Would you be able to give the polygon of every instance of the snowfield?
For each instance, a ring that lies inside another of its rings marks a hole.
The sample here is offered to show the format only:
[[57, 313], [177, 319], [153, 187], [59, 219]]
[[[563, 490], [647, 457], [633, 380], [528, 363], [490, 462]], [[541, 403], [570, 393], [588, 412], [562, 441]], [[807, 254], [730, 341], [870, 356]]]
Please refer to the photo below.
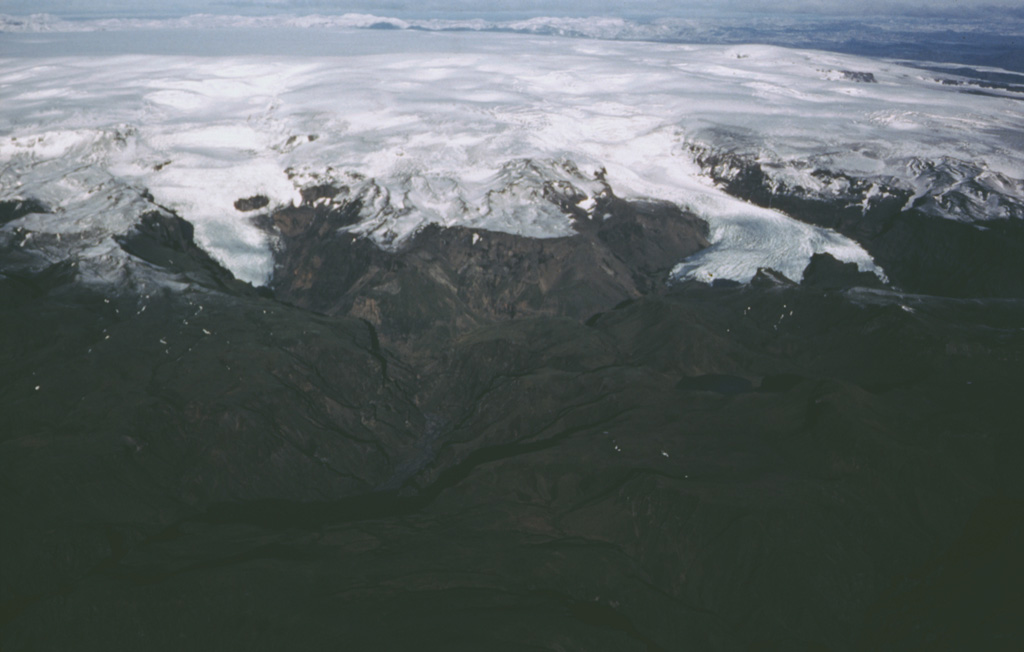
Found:
[[[329, 182], [363, 201], [362, 221], [349, 229], [387, 247], [399, 247], [426, 224], [463, 225], [536, 237], [559, 237], [573, 234], [570, 218], [542, 198], [545, 184], [560, 184], [582, 197], [578, 206], [593, 213], [600, 170], [617, 196], [672, 201], [709, 221], [713, 246], [677, 266], [676, 276], [747, 281], [764, 265], [799, 280], [812, 253], [825, 252], [882, 274], [863, 248], [844, 236], [735, 199], [719, 190], [695, 161], [694, 147], [750, 154], [776, 170], [780, 180], [826, 192], [812, 171], [820, 168], [933, 194], [968, 180], [1016, 206], [1024, 200], [1024, 106], [1011, 90], [971, 94], [922, 70], [877, 60], [768, 46], [707, 46], [583, 40], [521, 34], [320, 28], [240, 28], [190, 32], [186, 39], [169, 32], [6, 33], [0, 68], [0, 200], [37, 199], [51, 212], [26, 215], [3, 226], [0, 237], [34, 248], [50, 261], [74, 258], [88, 277], [108, 280], [125, 262], [112, 236], [124, 233], [154, 204], [173, 210], [195, 226], [197, 242], [238, 277], [257, 285], [267, 283], [274, 271], [272, 238], [233, 204], [241, 198], [264, 194], [273, 208], [299, 202], [302, 188]], [[255, 55], [262, 43], [290, 54]]]

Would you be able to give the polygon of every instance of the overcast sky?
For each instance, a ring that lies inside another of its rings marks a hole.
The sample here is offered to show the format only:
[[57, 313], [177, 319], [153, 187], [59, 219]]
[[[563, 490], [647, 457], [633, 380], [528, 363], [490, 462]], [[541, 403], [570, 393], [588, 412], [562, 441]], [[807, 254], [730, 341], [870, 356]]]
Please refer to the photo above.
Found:
[[385, 16], [436, 17], [496, 17], [502, 15], [512, 18], [535, 15], [612, 15], [640, 17], [705, 15], [727, 11], [751, 11], [760, 13], [797, 12], [862, 16], [967, 14], [997, 20], [1008, 13], [1024, 17], [1021, 0], [838, 0], [418, 0], [81, 0], [0, 0], [0, 12], [13, 14], [50, 13], [65, 16], [169, 16], [196, 13], [240, 14], [294, 13], [299, 14], [361, 12]]

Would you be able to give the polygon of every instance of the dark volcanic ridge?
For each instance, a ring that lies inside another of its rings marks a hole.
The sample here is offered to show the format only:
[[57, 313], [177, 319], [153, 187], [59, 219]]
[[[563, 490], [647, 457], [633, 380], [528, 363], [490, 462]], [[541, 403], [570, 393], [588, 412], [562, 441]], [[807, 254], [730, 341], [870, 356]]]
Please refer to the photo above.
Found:
[[321, 187], [303, 203], [256, 218], [280, 240], [274, 282], [261, 291], [238, 281], [194, 244], [191, 224], [164, 210], [149, 211], [119, 245], [179, 288], [142, 276], [131, 289], [80, 284], [68, 263], [0, 276], [0, 364], [2, 536], [0, 643], [4, 649], [280, 649], [284, 648], [569, 650], [1001, 648], [1021, 640], [1013, 608], [1024, 596], [1019, 551], [1024, 545], [1020, 386], [1024, 386], [1024, 306], [1019, 300], [919, 296], [877, 287], [877, 278], [825, 255], [813, 258], [800, 284], [766, 268], [749, 284], [666, 283], [670, 267], [707, 244], [705, 224], [671, 204], [600, 198], [600, 222], [576, 214], [576, 236], [542, 240], [463, 228], [428, 227], [395, 252], [346, 233], [360, 206], [319, 201], [334, 191]]
[[556, 315], [581, 320], [626, 300], [663, 291], [675, 263], [707, 246], [707, 224], [670, 203], [623, 201], [607, 191], [599, 197], [594, 213], [606, 219], [592, 219], [576, 206], [576, 199], [550, 191], [547, 198], [573, 219], [576, 236], [538, 239], [470, 228], [427, 226], [399, 251], [384, 251], [371, 241], [342, 231], [355, 220], [361, 207], [358, 201], [336, 206], [315, 201], [334, 190], [321, 189], [300, 207], [277, 210], [263, 220], [269, 230], [281, 239], [272, 288], [278, 299], [325, 314], [348, 314], [368, 320], [390, 341], [415, 339], [422, 336], [446, 339], [493, 321]]

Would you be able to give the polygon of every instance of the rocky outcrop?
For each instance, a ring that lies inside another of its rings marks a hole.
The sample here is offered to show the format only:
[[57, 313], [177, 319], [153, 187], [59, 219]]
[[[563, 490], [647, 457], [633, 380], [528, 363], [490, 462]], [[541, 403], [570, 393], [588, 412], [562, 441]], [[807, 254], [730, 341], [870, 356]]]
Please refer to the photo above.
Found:
[[870, 272], [861, 272], [855, 263], [845, 263], [838, 260], [829, 254], [814, 254], [805, 270], [801, 284], [810, 287], [829, 290], [842, 289], [855, 287], [874, 288], [882, 288], [883, 284], [876, 275]]
[[319, 312], [357, 316], [371, 322], [386, 341], [410, 341], [420, 337], [449, 338], [493, 321], [558, 315], [580, 320], [620, 302], [664, 289], [670, 269], [680, 260], [706, 246], [706, 224], [669, 203], [627, 202], [611, 195], [603, 197], [593, 213], [609, 217], [590, 219], [585, 214], [573, 216], [577, 235], [571, 237], [538, 239], [463, 227], [443, 228], [431, 225], [418, 232], [411, 242], [396, 251], [384, 251], [368, 240], [343, 231], [356, 220], [361, 206], [357, 203], [334, 207], [315, 203], [318, 195], [300, 207], [276, 211], [262, 221], [282, 242], [272, 287], [279, 299]]
[[0, 225], [10, 222], [32, 213], [49, 213], [47, 207], [37, 200], [30, 198], [24, 199], [11, 199], [0, 201]]
[[258, 210], [265, 207], [269, 204], [269, 198], [263, 195], [255, 195], [253, 196], [239, 199], [234, 202], [234, 208], [240, 212], [248, 212]]

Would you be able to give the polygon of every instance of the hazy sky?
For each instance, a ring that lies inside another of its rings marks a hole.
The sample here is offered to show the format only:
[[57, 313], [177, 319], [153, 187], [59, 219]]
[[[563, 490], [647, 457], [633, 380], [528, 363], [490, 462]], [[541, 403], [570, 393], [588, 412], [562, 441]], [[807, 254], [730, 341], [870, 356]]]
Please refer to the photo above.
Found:
[[866, 16], [966, 14], [997, 20], [1008, 12], [1018, 16], [1024, 15], [1021, 0], [844, 0], [475, 0], [139, 0], [0, 0], [0, 13], [24, 14], [44, 12], [67, 16], [83, 15], [162, 16], [196, 13], [242, 14], [293, 13], [334, 13], [357, 12], [396, 16], [472, 17], [505, 14], [511, 17], [531, 15], [613, 15], [641, 17], [699, 15], [727, 11], [753, 11], [761, 13], [799, 12]]

